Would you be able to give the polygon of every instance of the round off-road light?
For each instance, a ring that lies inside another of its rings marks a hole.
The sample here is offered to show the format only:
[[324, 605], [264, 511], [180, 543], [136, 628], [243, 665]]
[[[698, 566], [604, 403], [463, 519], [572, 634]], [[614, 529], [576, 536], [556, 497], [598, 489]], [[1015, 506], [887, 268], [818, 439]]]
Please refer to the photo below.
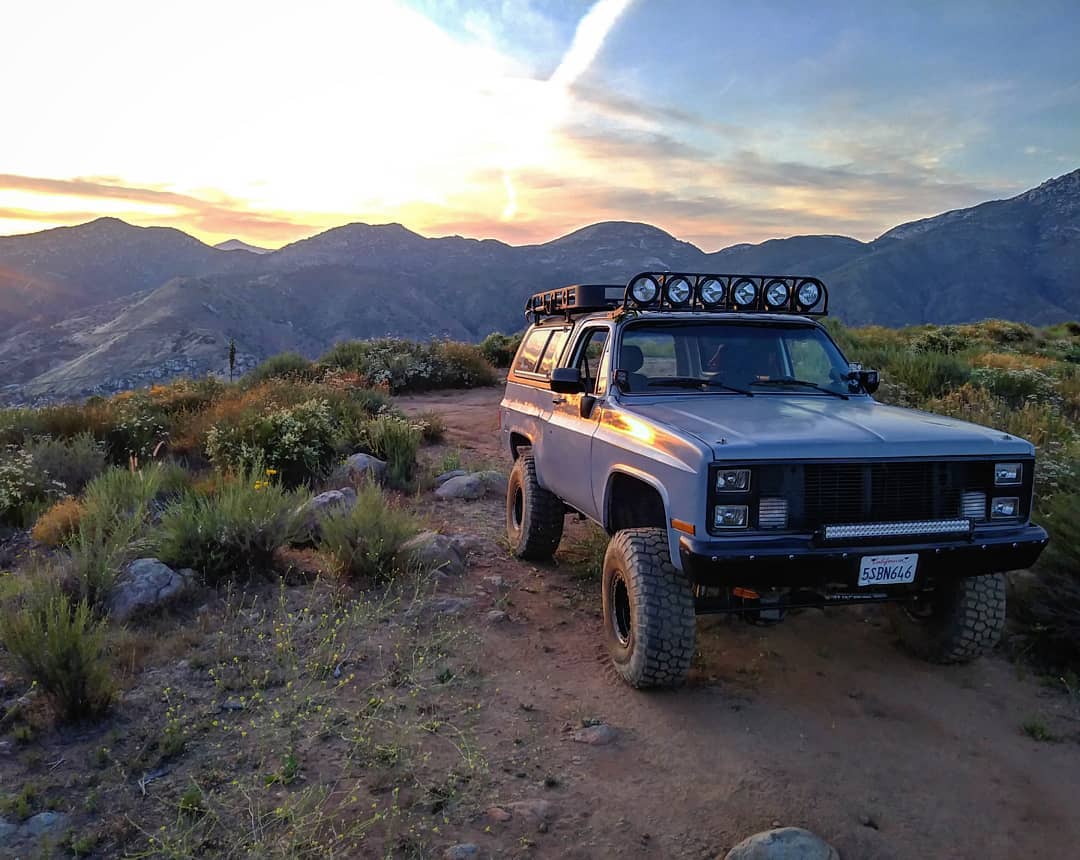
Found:
[[692, 287], [689, 281], [685, 277], [679, 276], [666, 281], [665, 290], [666, 297], [669, 303], [674, 306], [684, 306], [689, 303], [692, 293]]
[[752, 305], [755, 301], [757, 297], [757, 287], [755, 283], [748, 279], [742, 279], [735, 283], [732, 290], [732, 295], [736, 304], [742, 307], [746, 307]]
[[768, 306], [775, 309], [781, 307], [788, 301], [789, 293], [789, 288], [786, 282], [779, 280], [773, 280], [765, 287], [765, 299]]
[[803, 281], [799, 286], [797, 292], [797, 300], [799, 305], [805, 310], [810, 310], [820, 301], [821, 295], [821, 290], [818, 284], [812, 281]]
[[714, 278], [706, 278], [698, 284], [698, 295], [702, 304], [706, 307], [711, 308], [715, 307], [723, 303], [726, 293], [726, 289], [725, 285], [721, 280]]
[[630, 295], [635, 304], [639, 306], [646, 306], [654, 302], [657, 298], [660, 292], [659, 286], [656, 280], [650, 276], [645, 275], [638, 278], [631, 284], [630, 291]]

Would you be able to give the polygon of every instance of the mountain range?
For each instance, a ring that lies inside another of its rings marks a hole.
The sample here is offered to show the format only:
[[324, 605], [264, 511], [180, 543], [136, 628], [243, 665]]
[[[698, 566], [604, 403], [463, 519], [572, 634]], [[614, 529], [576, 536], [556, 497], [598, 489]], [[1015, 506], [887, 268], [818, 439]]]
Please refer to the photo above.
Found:
[[1079, 169], [1013, 197], [901, 225], [868, 242], [840, 236], [803, 236], [737, 245], [710, 254], [655, 227], [638, 223], [604, 221], [543, 244], [523, 246], [460, 237], [426, 238], [399, 225], [345, 224], [271, 252], [233, 239], [214, 248], [174, 228], [132, 226], [114, 217], [0, 240], [0, 397], [14, 403], [108, 392], [178, 375], [223, 371], [228, 342], [235, 338], [241, 370], [283, 349], [315, 356], [339, 339], [389, 335], [477, 340], [493, 330], [514, 331], [523, 326], [523, 300], [534, 291], [577, 282], [623, 283], [639, 270], [813, 274], [829, 284], [832, 314], [850, 324], [952, 323], [999, 317], [1041, 324], [1080, 317], [1080, 173]]

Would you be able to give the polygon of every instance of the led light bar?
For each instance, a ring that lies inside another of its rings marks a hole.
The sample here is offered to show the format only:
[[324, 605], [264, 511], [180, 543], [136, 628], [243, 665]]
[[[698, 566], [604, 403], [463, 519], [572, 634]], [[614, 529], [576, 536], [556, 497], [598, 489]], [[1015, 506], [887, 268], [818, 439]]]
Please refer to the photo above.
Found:
[[789, 275], [757, 275], [669, 272], [642, 272], [630, 279], [624, 292], [623, 308], [658, 310], [680, 310], [685, 309], [736, 312], [794, 313], [802, 315], [825, 316], [828, 310], [828, 293], [822, 281], [812, 277]]
[[828, 525], [824, 526], [824, 538], [828, 540], [904, 536], [911, 535], [968, 534], [971, 530], [971, 521], [967, 519], [950, 519], [948, 520], [925, 520], [921, 521]]

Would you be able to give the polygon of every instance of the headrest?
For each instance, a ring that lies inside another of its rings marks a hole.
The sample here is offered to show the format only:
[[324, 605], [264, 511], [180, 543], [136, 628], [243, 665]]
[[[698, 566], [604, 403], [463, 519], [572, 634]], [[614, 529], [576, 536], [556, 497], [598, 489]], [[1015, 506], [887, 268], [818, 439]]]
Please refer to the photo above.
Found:
[[632, 345], [623, 345], [621, 349], [621, 360], [619, 369], [632, 373], [637, 372], [644, 365], [644, 355], [640, 347]]

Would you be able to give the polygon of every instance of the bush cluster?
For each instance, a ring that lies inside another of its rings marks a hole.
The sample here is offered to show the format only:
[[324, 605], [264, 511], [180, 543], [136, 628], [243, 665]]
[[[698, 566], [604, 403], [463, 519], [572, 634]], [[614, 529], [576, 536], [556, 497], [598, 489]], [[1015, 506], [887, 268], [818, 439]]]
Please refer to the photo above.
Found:
[[483, 339], [478, 346], [481, 353], [490, 364], [498, 368], [508, 368], [516, 354], [522, 340], [523, 332], [511, 335], [502, 334], [497, 332], [493, 332]]
[[337, 344], [320, 359], [321, 364], [358, 373], [371, 385], [384, 386], [392, 393], [415, 392], [443, 388], [467, 388], [491, 385], [497, 381], [497, 375], [479, 348], [467, 344], [439, 341], [421, 343], [392, 338], [385, 338], [377, 340], [349, 341]]

